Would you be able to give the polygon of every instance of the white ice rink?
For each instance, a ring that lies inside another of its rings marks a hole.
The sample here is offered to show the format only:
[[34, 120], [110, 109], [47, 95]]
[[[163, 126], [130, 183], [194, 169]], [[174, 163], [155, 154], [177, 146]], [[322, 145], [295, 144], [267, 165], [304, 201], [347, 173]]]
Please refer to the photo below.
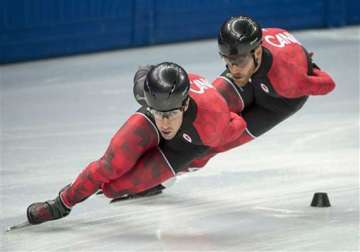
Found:
[[[6, 226], [25, 220], [25, 209], [30, 203], [54, 198], [59, 190], [74, 179], [82, 168], [103, 154], [111, 137], [128, 117], [138, 107], [132, 95], [132, 79], [138, 65], [171, 61], [181, 64], [187, 70], [202, 74], [211, 80], [225, 68], [217, 53], [216, 40], [210, 40], [102, 53], [1, 66], [1, 227], [1, 251], [359, 251], [359, 80], [360, 26], [341, 29], [295, 32], [296, 37], [311, 51], [315, 52], [314, 60], [333, 77], [337, 84], [336, 90], [328, 96], [311, 97], [302, 110], [266, 134], [252, 142], [215, 158], [201, 171], [180, 177], [175, 185], [161, 195], [150, 198], [112, 204], [104, 196], [94, 196], [74, 208], [70, 216], [60, 220], [5, 233]], [[314, 192], [323, 191], [328, 193], [332, 208], [313, 208], [309, 206]]]

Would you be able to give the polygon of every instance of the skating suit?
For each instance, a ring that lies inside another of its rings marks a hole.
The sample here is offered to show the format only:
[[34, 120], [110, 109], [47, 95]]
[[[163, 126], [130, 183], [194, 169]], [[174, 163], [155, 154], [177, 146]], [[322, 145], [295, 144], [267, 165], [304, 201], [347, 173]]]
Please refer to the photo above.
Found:
[[201, 160], [194, 161], [194, 165], [204, 165], [214, 154], [228, 150], [246, 143], [268, 131], [300, 109], [311, 95], [324, 95], [334, 90], [335, 84], [331, 77], [325, 72], [319, 69], [312, 61], [311, 56], [297, 40], [286, 30], [274, 28], [263, 29], [263, 38], [262, 45], [263, 49], [261, 65], [249, 82], [244, 87], [240, 87], [235, 84], [229, 71], [225, 70], [222, 74], [213, 81], [213, 85], [223, 96], [229, 105], [231, 111], [240, 115], [246, 120], [247, 127], [242, 136], [234, 141], [223, 146], [214, 148], [209, 156], [205, 157]]
[[180, 172], [186, 172], [192, 160], [206, 156], [209, 150], [233, 141], [240, 136], [246, 127], [245, 122], [239, 115], [231, 112], [225, 100], [205, 78], [191, 73], [189, 77], [191, 85], [189, 94], [190, 100], [188, 109], [184, 113], [182, 126], [172, 140], [166, 140], [162, 138], [150, 113], [143, 107], [130, 117], [122, 127], [114, 135], [105, 153], [100, 159], [90, 163], [79, 175], [71, 185], [61, 192], [60, 196], [66, 206], [71, 207], [85, 199], [100, 189], [110, 198], [116, 198], [125, 194], [141, 192], [162, 183]]

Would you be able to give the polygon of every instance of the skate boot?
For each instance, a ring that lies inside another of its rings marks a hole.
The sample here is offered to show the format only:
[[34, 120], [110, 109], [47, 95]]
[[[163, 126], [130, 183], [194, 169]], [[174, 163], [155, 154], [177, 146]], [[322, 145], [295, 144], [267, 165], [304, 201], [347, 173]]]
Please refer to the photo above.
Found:
[[54, 220], [62, 218], [66, 216], [70, 213], [71, 209], [67, 208], [62, 202], [59, 196], [56, 199], [43, 202], [39, 202], [31, 204], [27, 209], [27, 216], [29, 223], [34, 225], [36, 224], [40, 224], [47, 221]]

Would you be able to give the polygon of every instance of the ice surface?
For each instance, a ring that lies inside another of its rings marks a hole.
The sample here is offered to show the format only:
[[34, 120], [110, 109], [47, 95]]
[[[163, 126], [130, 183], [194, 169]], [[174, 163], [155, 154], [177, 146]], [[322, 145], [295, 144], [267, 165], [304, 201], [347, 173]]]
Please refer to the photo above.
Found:
[[[8, 233], [1, 232], [1, 251], [268, 251], [358, 251], [359, 246], [359, 64], [360, 26], [340, 29], [303, 31], [294, 34], [311, 51], [315, 52], [314, 60], [336, 80], [337, 88], [330, 96], [311, 97], [302, 110], [274, 129], [251, 143], [216, 157], [201, 171], [183, 176], [162, 195], [151, 198], [111, 204], [104, 196], [94, 196], [74, 208], [70, 216], [64, 219]], [[170, 61], [178, 62], [187, 69], [212, 79], [223, 70], [223, 63], [217, 55], [215, 39], [195, 42], [126, 50], [10, 65], [1, 67], [1, 222], [0, 229], [5, 230], [8, 225], [20, 222], [25, 218], [25, 209], [30, 203], [54, 198], [60, 188], [73, 180], [83, 167], [103, 154], [112, 135], [138, 106], [132, 96], [132, 77], [139, 65]], [[332, 208], [313, 208], [309, 206], [314, 192], [323, 191], [328, 193]]]

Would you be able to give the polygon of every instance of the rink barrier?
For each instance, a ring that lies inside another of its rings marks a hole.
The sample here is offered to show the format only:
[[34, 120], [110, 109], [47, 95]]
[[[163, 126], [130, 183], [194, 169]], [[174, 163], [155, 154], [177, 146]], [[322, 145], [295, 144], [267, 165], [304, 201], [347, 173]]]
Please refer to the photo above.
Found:
[[227, 17], [241, 14], [255, 17], [263, 27], [280, 27], [292, 30], [337, 27], [360, 24], [360, 0], [274, 0], [270, 1], [242, 0], [225, 0], [221, 1], [195, 0], [106, 0], [102, 1], [94, 0], [1, 0], [0, 5], [0, 64], [53, 57], [108, 50], [143, 46], [208, 38], [215, 38], [220, 25]]

